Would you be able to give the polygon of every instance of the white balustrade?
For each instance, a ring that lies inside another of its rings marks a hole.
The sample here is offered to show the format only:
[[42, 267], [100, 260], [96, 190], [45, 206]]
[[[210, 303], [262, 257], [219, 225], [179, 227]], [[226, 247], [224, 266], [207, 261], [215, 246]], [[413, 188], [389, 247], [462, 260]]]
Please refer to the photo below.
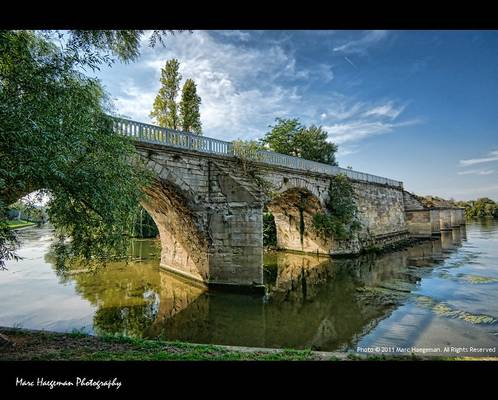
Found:
[[[113, 117], [114, 123], [114, 128], [116, 132], [133, 138], [139, 141], [213, 154], [229, 156], [234, 156], [233, 148], [231, 142], [224, 141], [216, 139], [156, 126], [126, 119]], [[257, 160], [263, 163], [319, 173], [331, 175], [344, 174], [351, 179], [360, 181], [371, 182], [397, 187], [402, 187], [402, 182], [386, 178], [326, 164], [264, 150], [257, 151]]]

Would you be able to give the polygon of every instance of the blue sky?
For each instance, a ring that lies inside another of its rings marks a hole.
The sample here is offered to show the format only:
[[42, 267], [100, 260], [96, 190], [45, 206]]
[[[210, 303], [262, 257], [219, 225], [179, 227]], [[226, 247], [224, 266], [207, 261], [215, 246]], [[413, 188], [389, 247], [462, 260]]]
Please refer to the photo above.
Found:
[[342, 166], [403, 181], [406, 189], [423, 195], [430, 194], [463, 200], [486, 196], [498, 200], [498, 31], [194, 31], [167, 37], [164, 47], [151, 48], [144, 44], [140, 59], [134, 63], [113, 65], [102, 69], [97, 75], [113, 99], [116, 111], [121, 115], [144, 122], [151, 122], [148, 115], [159, 86], [160, 69], [169, 58], [179, 58], [183, 79], [192, 78], [198, 84], [198, 92], [202, 99], [201, 113], [204, 135], [226, 140], [261, 138], [277, 117], [300, 118], [304, 124], [320, 124], [339, 147], [338, 162]]

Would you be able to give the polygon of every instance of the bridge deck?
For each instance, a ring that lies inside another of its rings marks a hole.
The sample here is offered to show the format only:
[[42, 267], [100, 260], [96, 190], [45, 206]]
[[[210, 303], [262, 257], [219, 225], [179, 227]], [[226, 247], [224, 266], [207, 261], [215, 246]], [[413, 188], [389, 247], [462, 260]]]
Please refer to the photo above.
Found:
[[[114, 121], [114, 128], [116, 132], [133, 138], [139, 141], [149, 143], [219, 155], [232, 156], [236, 155], [233, 144], [229, 142], [207, 137], [179, 131], [121, 118], [113, 117]], [[249, 156], [259, 162], [296, 169], [331, 175], [344, 174], [350, 178], [355, 180], [382, 184], [402, 188], [402, 182], [387, 178], [308, 160], [297, 157], [290, 156], [266, 150], [259, 150], [257, 153]]]

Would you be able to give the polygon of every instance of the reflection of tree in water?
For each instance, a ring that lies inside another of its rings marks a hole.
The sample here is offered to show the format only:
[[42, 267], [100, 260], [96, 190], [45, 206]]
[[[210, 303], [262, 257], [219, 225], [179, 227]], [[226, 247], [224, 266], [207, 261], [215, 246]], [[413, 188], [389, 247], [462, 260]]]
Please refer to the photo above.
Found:
[[144, 332], [153, 324], [157, 317], [158, 310], [158, 306], [157, 302], [151, 301], [142, 305], [125, 307], [98, 308], [94, 316], [93, 322], [95, 331], [98, 335], [109, 334], [119, 334], [134, 337], [142, 337]]
[[400, 251], [379, 255], [369, 254], [354, 258], [333, 259], [301, 254], [277, 253], [265, 257], [265, 277], [269, 293], [264, 298], [217, 292], [205, 292], [205, 288], [193, 286], [159, 269], [157, 259], [128, 263], [110, 263], [104, 268], [92, 273], [61, 274], [67, 279], [74, 280], [78, 292], [98, 308], [94, 318], [94, 327], [97, 334], [120, 333], [131, 336], [158, 337], [196, 342], [254, 346], [301, 348], [306, 347], [328, 350], [354, 346], [359, 338], [375, 326], [406, 298], [423, 276], [444, 255], [442, 241], [428, 241]]
[[90, 269], [80, 264], [62, 267], [56, 267], [54, 256], [52, 252], [46, 253], [45, 260], [51, 263], [61, 283], [75, 282], [75, 291], [97, 308], [94, 318], [94, 328], [97, 334], [112, 334], [119, 333], [131, 336], [141, 337], [143, 333], [155, 320], [159, 311], [161, 284], [157, 253], [157, 243], [153, 241], [135, 241], [130, 249], [131, 260], [143, 260], [137, 261], [110, 262]]
[[76, 286], [76, 291], [98, 308], [94, 317], [94, 329], [99, 334], [113, 334], [118, 333], [132, 336], [141, 337], [145, 329], [152, 324], [158, 315], [160, 300], [160, 283], [158, 267], [145, 262], [139, 263], [109, 263], [106, 267], [94, 272], [76, 274], [72, 276]]

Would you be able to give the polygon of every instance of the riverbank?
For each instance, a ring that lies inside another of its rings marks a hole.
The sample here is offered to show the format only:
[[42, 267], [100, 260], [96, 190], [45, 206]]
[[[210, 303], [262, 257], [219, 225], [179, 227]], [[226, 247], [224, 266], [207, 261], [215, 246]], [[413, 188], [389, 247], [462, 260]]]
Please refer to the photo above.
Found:
[[68, 333], [61, 333], [13, 328], [0, 327], [0, 333], [9, 339], [10, 343], [0, 345], [0, 361], [7, 361], [362, 361], [397, 360], [401, 361], [438, 360], [492, 360], [497, 361], [498, 357], [476, 358], [463, 357], [459, 358], [421, 357], [412, 355], [402, 356], [367, 356], [354, 353], [338, 352], [325, 352], [306, 350], [275, 349], [196, 344], [181, 342], [171, 342], [159, 340], [136, 339], [119, 336], [111, 336], [97, 337], [78, 332]]
[[10, 220], [6, 222], [10, 229], [19, 229], [36, 225], [36, 223], [28, 221], [22, 220]]

